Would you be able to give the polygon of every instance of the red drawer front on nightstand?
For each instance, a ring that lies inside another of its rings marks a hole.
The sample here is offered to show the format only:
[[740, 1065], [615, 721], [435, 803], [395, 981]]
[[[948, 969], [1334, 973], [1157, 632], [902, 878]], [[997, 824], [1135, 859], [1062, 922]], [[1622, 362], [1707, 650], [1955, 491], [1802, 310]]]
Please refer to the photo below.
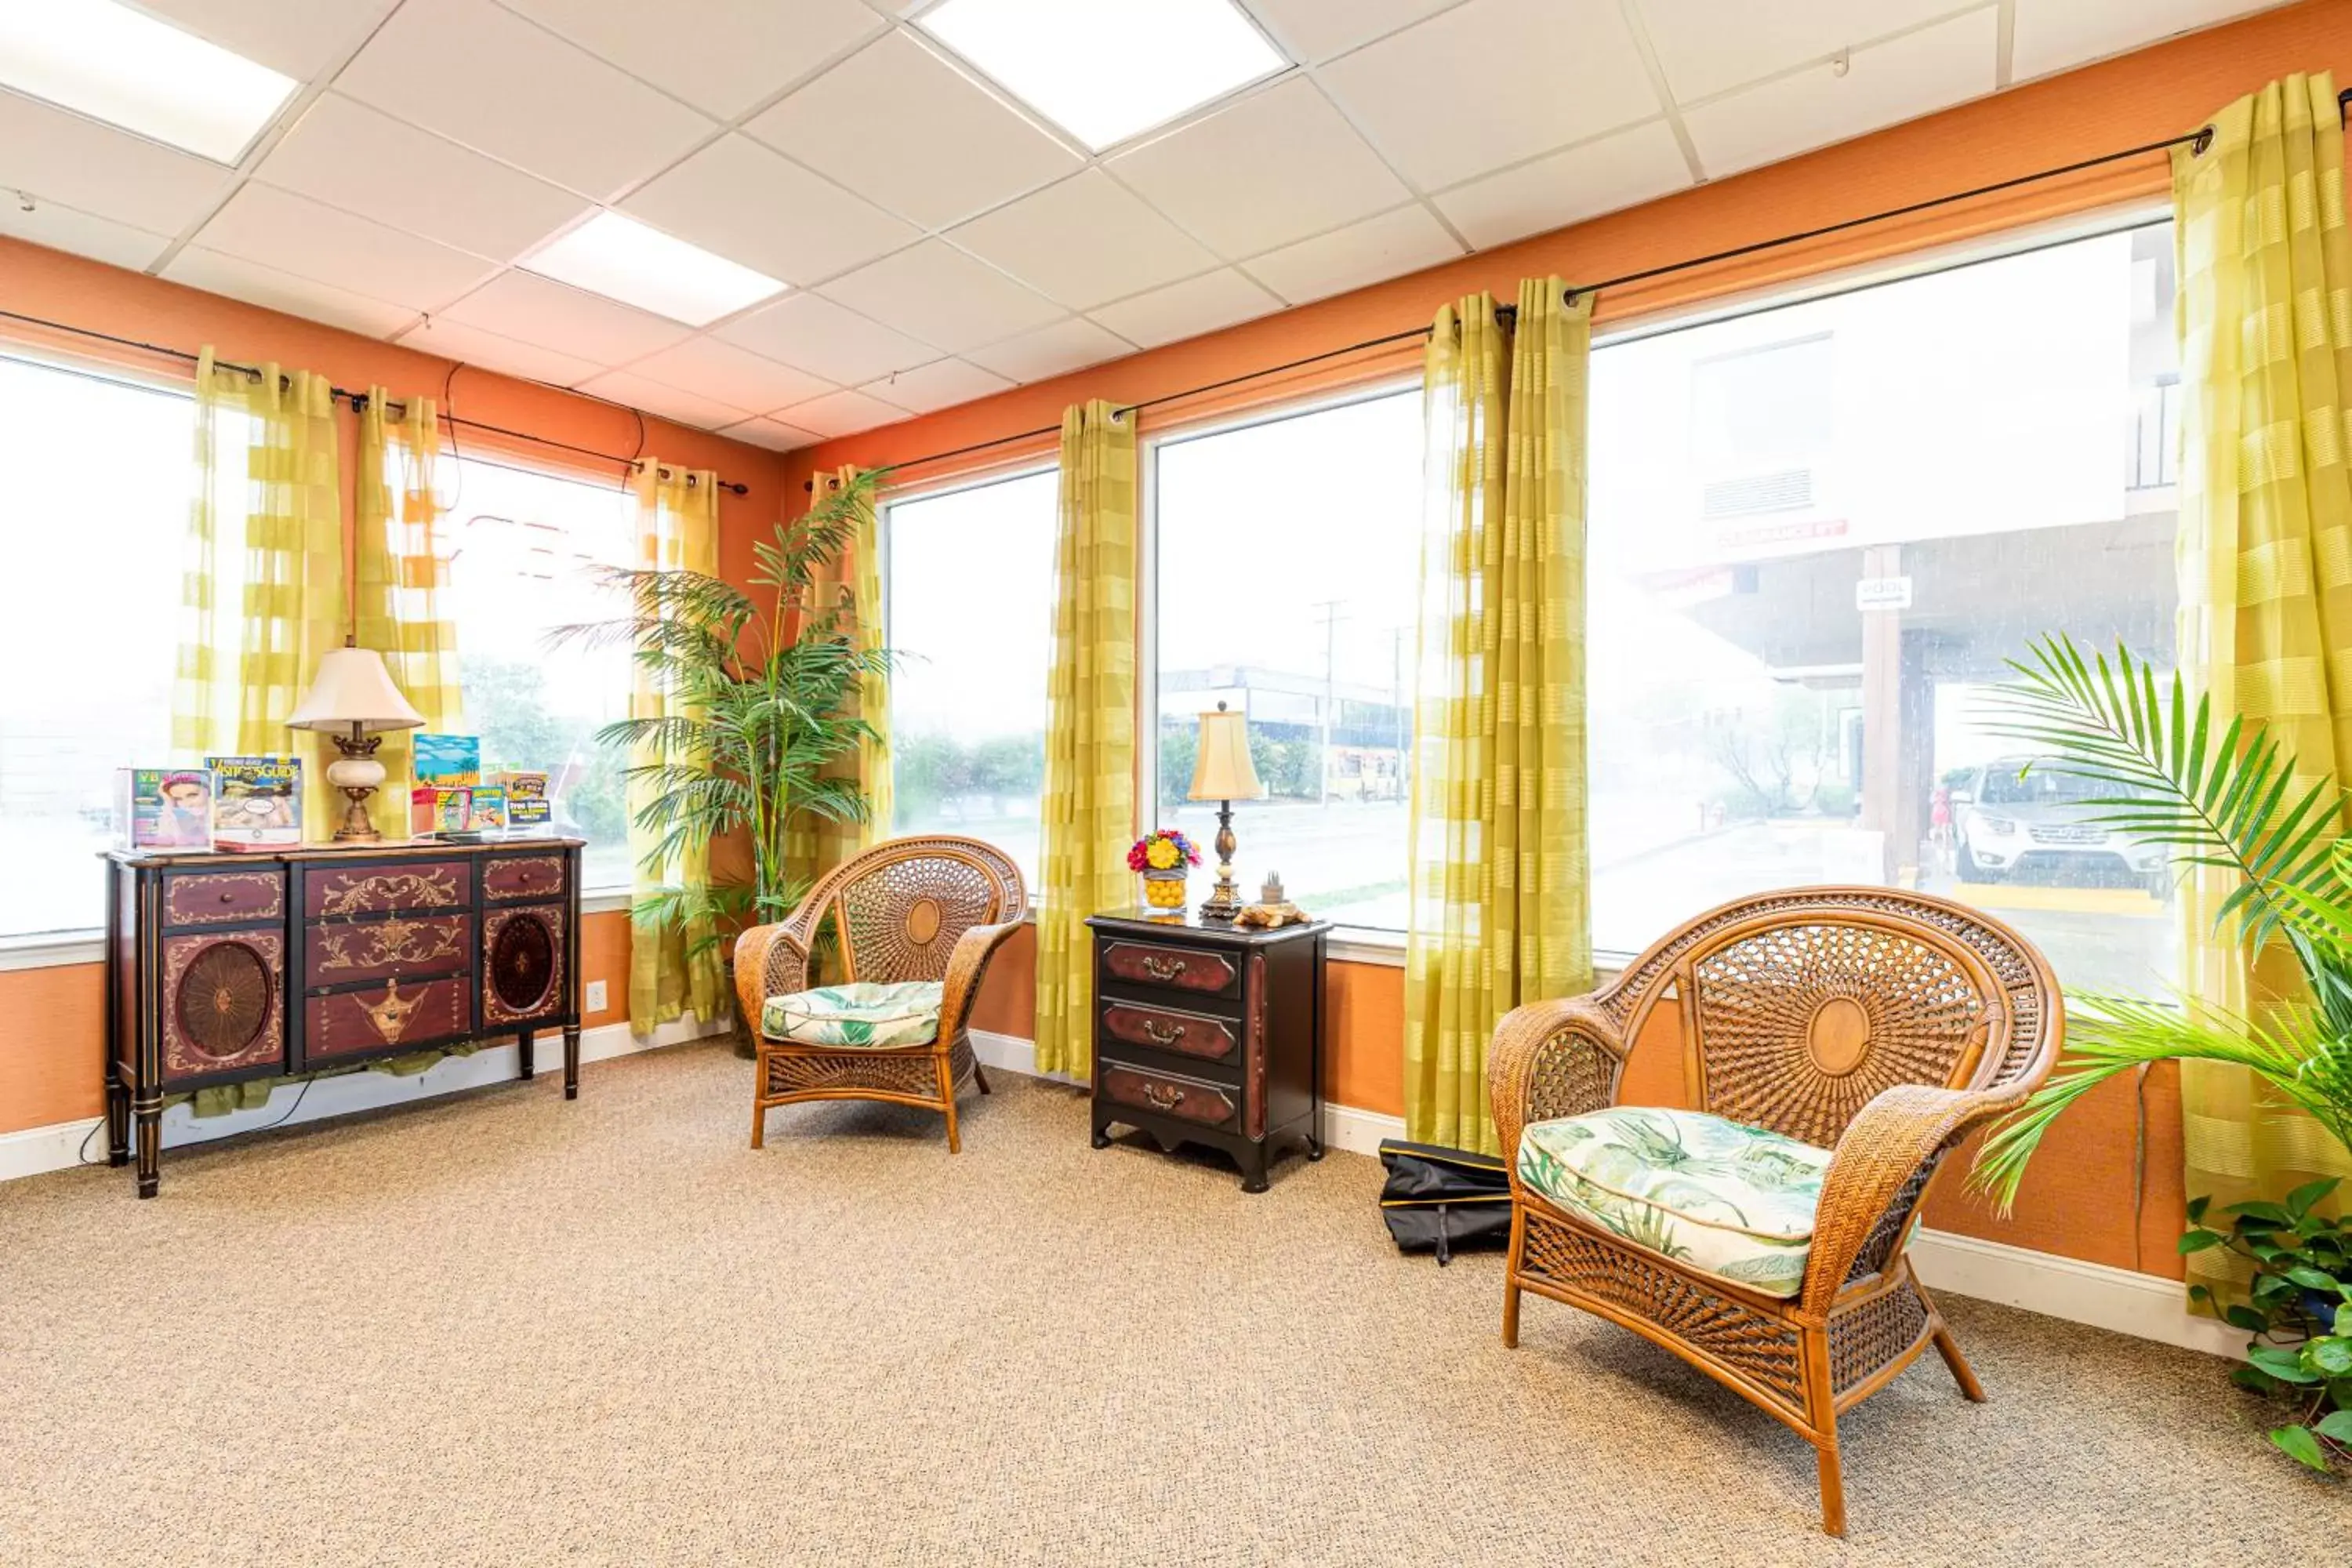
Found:
[[1135, 984], [1159, 986], [1229, 997], [1238, 990], [1239, 973], [1232, 962], [1216, 952], [1118, 941], [1105, 945], [1101, 959], [1104, 969], [1111, 975]]
[[1103, 1094], [1117, 1104], [1210, 1127], [1230, 1129], [1237, 1122], [1239, 1105], [1232, 1091], [1220, 1086], [1175, 1075], [1152, 1072], [1118, 1064], [1098, 1064]]
[[414, 1044], [421, 1047], [462, 1037], [469, 1032], [471, 977], [461, 975], [423, 982], [388, 981], [383, 985], [308, 998], [306, 1003], [305, 1057], [311, 1060]]
[[470, 902], [470, 867], [463, 860], [335, 868], [312, 872], [306, 879], [305, 913], [312, 919], [460, 908]]
[[1101, 1005], [1103, 1032], [1112, 1039], [1212, 1061], [1225, 1062], [1236, 1059], [1240, 1043], [1238, 1031], [1231, 1022], [1211, 1016], [1121, 1001], [1107, 1001]]
[[494, 900], [559, 898], [565, 889], [565, 859], [560, 855], [532, 855], [489, 859], [483, 869], [486, 896]]
[[282, 1005], [284, 940], [274, 931], [168, 936], [162, 944], [163, 1072], [167, 1082], [232, 1070], [282, 1066], [285, 1056], [285, 1022]]
[[215, 925], [270, 920], [282, 916], [284, 905], [284, 876], [278, 870], [262, 869], [168, 876], [164, 885], [164, 924], [171, 927]]
[[465, 972], [471, 964], [473, 916], [459, 914], [410, 918], [399, 917], [310, 927], [304, 981], [306, 988], [320, 988], [395, 977], [410, 978]]

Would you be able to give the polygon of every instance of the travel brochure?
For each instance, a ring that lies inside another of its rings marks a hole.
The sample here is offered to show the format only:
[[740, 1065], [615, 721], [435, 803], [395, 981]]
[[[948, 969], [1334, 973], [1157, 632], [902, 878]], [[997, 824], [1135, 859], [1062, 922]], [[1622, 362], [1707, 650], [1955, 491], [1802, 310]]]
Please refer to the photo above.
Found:
[[291, 755], [209, 756], [205, 761], [215, 778], [213, 837], [215, 847], [247, 850], [295, 847], [302, 843], [302, 763]]
[[115, 807], [115, 837], [120, 847], [131, 849], [207, 849], [213, 848], [215, 778], [211, 768], [131, 768], [119, 770]]

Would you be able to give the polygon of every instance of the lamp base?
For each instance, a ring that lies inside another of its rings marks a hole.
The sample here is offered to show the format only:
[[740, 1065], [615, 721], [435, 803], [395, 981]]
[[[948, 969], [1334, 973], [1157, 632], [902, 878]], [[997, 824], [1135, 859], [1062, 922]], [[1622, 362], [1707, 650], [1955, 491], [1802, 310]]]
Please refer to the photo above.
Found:
[[1238, 844], [1232, 829], [1231, 801], [1220, 801], [1218, 816], [1220, 826], [1213, 844], [1219, 858], [1216, 880], [1210, 897], [1197, 907], [1202, 919], [1229, 922], [1237, 917], [1244, 906], [1234, 879], [1233, 858]]
[[382, 736], [361, 734], [354, 724], [352, 735], [334, 734], [331, 737], [342, 755], [326, 769], [327, 782], [345, 795], [350, 803], [332, 839], [338, 843], [368, 843], [380, 841], [383, 837], [369, 816], [368, 801], [386, 777], [386, 769], [374, 756]]

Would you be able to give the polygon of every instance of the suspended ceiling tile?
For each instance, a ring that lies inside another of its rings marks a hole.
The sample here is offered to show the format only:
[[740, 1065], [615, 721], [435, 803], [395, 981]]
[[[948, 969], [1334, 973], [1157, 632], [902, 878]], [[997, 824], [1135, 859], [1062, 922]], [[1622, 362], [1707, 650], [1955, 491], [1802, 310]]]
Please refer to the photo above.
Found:
[[441, 313], [442, 317], [606, 365], [626, 363], [685, 340], [691, 330], [680, 324], [520, 270], [505, 272]]
[[1446, 8], [1457, 0], [1250, 0], [1250, 6], [1292, 58], [1309, 64], [1320, 63]]
[[2011, 80], [2021, 81], [2128, 51], [2178, 34], [2205, 27], [2272, 7], [2277, 0], [2015, 0]]
[[1111, 160], [1108, 167], [1123, 182], [1213, 249], [1228, 258], [1255, 254], [1393, 206], [1411, 193], [1309, 79], [1300, 77], [1284, 82]]
[[950, 353], [1003, 339], [1050, 321], [1064, 313], [1053, 301], [941, 240], [930, 239], [823, 286], [820, 291], [841, 304]]
[[579, 383], [576, 390], [682, 424], [709, 430], [740, 422], [753, 411], [737, 407], [704, 395], [672, 386], [630, 371], [612, 371]]
[[925, 228], [941, 229], [1080, 168], [1078, 155], [906, 33], [893, 31], [747, 123], [746, 132]]
[[1319, 68], [1323, 86], [1395, 166], [1426, 190], [1443, 187], [1612, 129], [1656, 116], [1662, 110], [1617, 0], [1470, 0]]
[[0, 191], [25, 192], [116, 223], [175, 236], [206, 214], [235, 178], [230, 170], [9, 92], [0, 90]]
[[[601, 367], [594, 363], [437, 316], [414, 327], [399, 339], [401, 344], [463, 364], [565, 387], [597, 374]], [[466, 380], [461, 374], [447, 384], [453, 401], [462, 400]]]
[[192, 245], [184, 247], [160, 275], [172, 281], [373, 337], [386, 338], [415, 319], [416, 312], [407, 307], [371, 298], [224, 253]]
[[908, 416], [906, 410], [862, 391], [844, 389], [799, 405], [776, 411], [774, 418], [785, 425], [815, 432], [825, 438], [833, 438], [901, 421]]
[[315, 101], [256, 170], [256, 179], [491, 259], [510, 260], [584, 215], [591, 205], [572, 193], [337, 94], [327, 93]]
[[873, 259], [919, 237], [918, 231], [880, 209], [743, 136], [729, 135], [701, 150], [625, 200], [621, 210], [681, 238], [795, 285], [804, 285]]
[[138, 0], [138, 7], [246, 58], [300, 80], [310, 79], [335, 63], [389, 12], [398, 0]]
[[89, 258], [126, 269], [142, 270], [153, 264], [171, 244], [171, 237], [142, 230], [44, 199], [34, 199], [31, 212], [14, 195], [0, 195], [0, 234], [44, 247]]
[[1333, 295], [1449, 260], [1463, 254], [1462, 247], [1423, 207], [1415, 204], [1252, 259], [1244, 265], [1251, 275], [1293, 304]]
[[510, 7], [717, 119], [732, 120], [887, 24], [858, 0], [505, 0]]
[[1225, 268], [1091, 310], [1092, 319], [1131, 342], [1146, 349], [1192, 337], [1280, 310], [1283, 302], [1236, 270]]
[[1013, 383], [962, 360], [945, 359], [876, 380], [859, 390], [914, 413], [929, 413], [986, 396], [1011, 387]]
[[1840, 78], [1826, 65], [1814, 67], [1685, 110], [1683, 117], [1707, 176], [1716, 179], [1925, 115], [1995, 89], [1997, 22], [1995, 11], [1987, 8], [1853, 54], [1847, 74]]
[[1079, 317], [1054, 323], [971, 353], [968, 357], [988, 369], [1020, 383], [1042, 381], [1091, 364], [1122, 357], [1134, 352], [1133, 345], [1099, 325]]
[[717, 128], [710, 121], [608, 64], [486, 0], [407, 0], [337, 79], [337, 89], [396, 116], [600, 201], [669, 165]]
[[1688, 103], [1951, 14], [1969, 0], [1803, 0], [1800, 3], [1727, 4], [1725, 0], [1634, 0], [1671, 91], [1680, 102]]
[[1633, 205], [1691, 186], [1695, 183], [1678, 142], [1662, 120], [1557, 153], [1433, 196], [1439, 210], [1474, 246], [1483, 249]]
[[1160, 285], [1214, 265], [1215, 258], [1099, 169], [1093, 168], [1013, 203], [951, 231], [954, 242], [1069, 308], [1083, 309]]
[[939, 351], [815, 294], [795, 294], [714, 329], [713, 335], [839, 384], [854, 384], [937, 359]]
[[761, 417], [720, 428], [719, 435], [778, 452], [790, 451], [818, 444], [824, 438], [815, 434], [771, 418]]
[[814, 375], [712, 337], [694, 338], [627, 366], [630, 371], [670, 385], [688, 389], [754, 413], [803, 401], [833, 389], [830, 384]]
[[485, 259], [323, 205], [305, 196], [248, 182], [194, 236], [195, 244], [422, 311], [434, 310], [469, 291], [497, 268]]

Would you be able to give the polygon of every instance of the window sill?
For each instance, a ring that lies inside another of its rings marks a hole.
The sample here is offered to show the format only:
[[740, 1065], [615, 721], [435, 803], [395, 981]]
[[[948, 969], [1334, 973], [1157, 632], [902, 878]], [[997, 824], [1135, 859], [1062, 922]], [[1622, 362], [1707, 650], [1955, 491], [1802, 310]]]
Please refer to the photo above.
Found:
[[93, 930], [46, 932], [0, 938], [0, 972], [98, 963], [104, 959], [103, 931]]

